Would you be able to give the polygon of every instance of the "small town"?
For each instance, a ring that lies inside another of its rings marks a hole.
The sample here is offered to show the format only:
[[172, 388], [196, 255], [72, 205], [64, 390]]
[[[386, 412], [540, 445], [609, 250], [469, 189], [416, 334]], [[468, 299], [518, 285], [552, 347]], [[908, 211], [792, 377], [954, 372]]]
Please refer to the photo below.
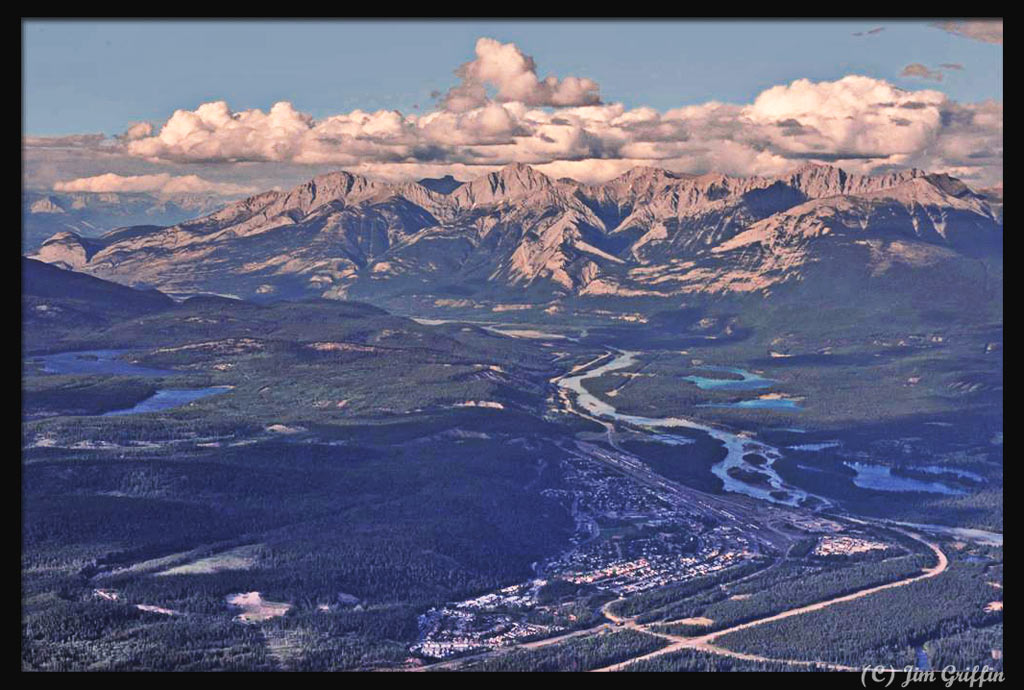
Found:
[[662, 491], [615, 472], [582, 454], [572, 453], [560, 463], [569, 489], [547, 491], [567, 503], [576, 521], [577, 528], [571, 549], [534, 567], [540, 577], [467, 600], [432, 609], [419, 617], [420, 639], [409, 650], [425, 657], [444, 659], [546, 637], [568, 630], [568, 626], [533, 622], [538, 614], [553, 614], [555, 607], [540, 603], [538, 594], [544, 586], [556, 579], [618, 596], [635, 594], [685, 580], [707, 576], [759, 557], [755, 544], [737, 527], [716, 522], [688, 507], [680, 506]]

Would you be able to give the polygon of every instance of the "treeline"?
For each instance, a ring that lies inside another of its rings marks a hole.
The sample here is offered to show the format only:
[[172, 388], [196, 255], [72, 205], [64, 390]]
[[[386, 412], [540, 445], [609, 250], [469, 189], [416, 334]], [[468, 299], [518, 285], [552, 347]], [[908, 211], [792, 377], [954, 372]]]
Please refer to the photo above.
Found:
[[[730, 590], [730, 596], [688, 615], [699, 615], [711, 618], [714, 622], [709, 630], [720, 629], [778, 613], [787, 609], [798, 607], [920, 574], [923, 568], [933, 564], [934, 556], [916, 554], [874, 563], [861, 563], [838, 569], [827, 570], [784, 581], [757, 583], [763, 588], [758, 591], [749, 591], [755, 585], [741, 586]], [[737, 594], [744, 598], [734, 598]]]
[[938, 637], [954, 635], [1002, 622], [1002, 611], [985, 611], [986, 605], [995, 598], [993, 588], [985, 582], [985, 567], [956, 561], [942, 575], [876, 593], [867, 597], [837, 604], [806, 614], [735, 632], [718, 639], [717, 644], [734, 650], [781, 658], [812, 659], [855, 665], [872, 664], [889, 664], [900, 668], [913, 662], [912, 647]]
[[987, 666], [994, 670], [1003, 670], [1003, 623], [998, 623], [988, 627], [977, 629], [973, 628], [929, 641], [923, 645], [924, 649], [928, 656], [932, 668], [938, 670], [952, 666], [959, 669]]
[[169, 616], [141, 611], [126, 603], [96, 600], [92, 601], [59, 601], [23, 621], [22, 652], [22, 668], [28, 670], [106, 670], [272, 670], [275, 664], [267, 657], [263, 637], [258, 628], [236, 624], [225, 618], [221, 619], [202, 616]]
[[[711, 618], [713, 623], [699, 629], [708, 632], [776, 613], [785, 609], [808, 604], [920, 573], [922, 569], [934, 561], [934, 555], [919, 553], [879, 562], [867, 562], [832, 568], [795, 562], [784, 562], [745, 579], [736, 584], [705, 589], [640, 614], [637, 619], [641, 624], [695, 617]], [[667, 631], [685, 635], [697, 632], [691, 625], [666, 626]]]
[[537, 648], [520, 650], [499, 654], [480, 662], [472, 663], [459, 667], [458, 671], [496, 671], [500, 672], [541, 671], [587, 671], [616, 663], [660, 649], [669, 643], [664, 639], [638, 631], [622, 630], [613, 632], [572, 639], [565, 642]]
[[667, 478], [710, 493], [721, 493], [724, 485], [721, 479], [711, 472], [712, 467], [725, 458], [727, 451], [721, 442], [704, 433], [688, 433], [672, 429], [673, 434], [691, 438], [693, 442], [679, 445], [631, 440], [623, 442], [623, 448], [639, 457], [657, 473]]
[[[188, 668], [359, 668], [400, 663], [418, 634], [417, 615], [429, 607], [477, 595], [531, 576], [530, 563], [564, 549], [574, 526], [562, 507], [539, 493], [559, 477], [543, 470], [537, 456], [550, 451], [544, 443], [510, 444], [498, 439], [472, 438], [441, 443], [327, 446], [280, 441], [135, 459], [102, 458], [93, 452], [64, 451], [24, 466], [23, 574], [25, 666], [35, 668], [155, 668], [176, 664]], [[251, 590], [294, 607], [283, 617], [262, 625], [298, 645], [283, 645], [268, 657], [261, 637], [258, 655], [247, 646], [259, 627], [235, 624], [224, 597]], [[242, 544], [257, 545], [251, 566], [217, 572], [154, 576], [154, 572]], [[593, 625], [596, 606], [572, 603], [550, 615], [560, 625]], [[181, 611], [181, 617], [138, 612], [137, 603]], [[352, 437], [367, 441], [388, 437], [386, 425]], [[93, 588], [116, 589], [119, 602], [95, 598]], [[339, 602], [339, 593], [355, 595], [360, 603]], [[167, 563], [144, 563], [174, 555]]]
[[716, 654], [691, 650], [680, 650], [630, 664], [621, 670], [631, 672], [730, 672], [781, 672], [804, 671], [828, 671], [826, 667], [794, 665], [777, 662], [750, 661]]
[[84, 376], [37, 376], [24, 379], [22, 389], [22, 412], [24, 416], [56, 413], [82, 415], [98, 415], [109, 411], [129, 408], [154, 394], [158, 388], [153, 381], [136, 377]]

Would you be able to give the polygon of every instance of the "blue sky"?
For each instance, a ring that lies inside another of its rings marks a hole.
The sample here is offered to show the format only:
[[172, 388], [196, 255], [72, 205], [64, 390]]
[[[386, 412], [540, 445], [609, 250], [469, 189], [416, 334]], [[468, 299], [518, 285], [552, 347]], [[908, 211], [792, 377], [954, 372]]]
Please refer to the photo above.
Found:
[[[27, 22], [24, 26], [24, 133], [50, 135], [91, 132], [118, 133], [134, 120], [164, 121], [176, 108], [193, 108], [206, 101], [225, 100], [235, 109], [268, 107], [283, 99], [317, 118], [354, 109], [428, 110], [432, 107], [431, 92], [447, 90], [455, 81], [453, 69], [473, 57], [473, 43], [482, 35], [513, 43], [536, 60], [539, 74], [588, 76], [600, 84], [602, 99], [632, 107], [646, 105], [660, 110], [713, 100], [746, 104], [765, 88], [803, 77], [819, 81], [856, 73], [883, 79], [903, 88], [936, 88], [958, 101], [1002, 100], [1002, 46], [962, 38], [919, 22], [879, 21], [823, 22], [439, 22]], [[941, 83], [899, 76], [904, 65], [961, 63], [965, 69], [947, 71]], [[859, 38], [851, 34], [881, 26], [886, 30]]]
[[290, 186], [324, 171], [342, 169], [397, 181], [449, 174], [467, 180], [512, 162], [528, 163], [551, 175], [600, 182], [641, 164], [694, 174], [713, 171], [737, 175], [778, 175], [810, 161], [839, 165], [849, 172], [870, 173], [908, 166], [949, 173], [977, 186], [1000, 184], [1002, 177], [1002, 22], [956, 21], [942, 29], [926, 21], [295, 21], [291, 22], [33, 21], [23, 22], [23, 183], [27, 188], [63, 191], [195, 190], [227, 195], [232, 190]]

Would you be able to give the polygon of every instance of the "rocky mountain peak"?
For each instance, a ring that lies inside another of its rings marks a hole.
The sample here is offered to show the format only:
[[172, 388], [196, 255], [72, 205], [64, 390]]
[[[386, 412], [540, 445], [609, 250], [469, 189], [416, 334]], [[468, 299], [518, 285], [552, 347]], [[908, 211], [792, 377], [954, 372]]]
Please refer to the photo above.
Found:
[[791, 186], [801, 191], [809, 198], [822, 198], [843, 194], [846, 188], [849, 177], [845, 171], [833, 165], [810, 163], [799, 168], [790, 175], [786, 181]]
[[300, 198], [304, 198], [308, 194], [313, 208], [334, 201], [342, 201], [348, 203], [356, 203], [362, 199], [380, 192], [387, 187], [386, 183], [371, 180], [363, 176], [345, 171], [337, 171], [318, 176], [292, 191]]
[[637, 195], [649, 192], [654, 188], [666, 186], [680, 180], [691, 178], [693, 176], [675, 173], [660, 168], [649, 166], [636, 166], [605, 184]]
[[283, 215], [304, 216], [332, 202], [340, 202], [346, 206], [356, 204], [392, 189], [387, 183], [371, 180], [363, 176], [345, 171], [334, 171], [313, 178], [287, 191], [269, 191], [251, 196], [229, 205], [220, 211], [206, 218], [197, 219], [197, 223], [209, 222], [217, 224], [242, 222], [255, 217], [267, 219]]
[[555, 188], [555, 183], [552, 179], [528, 165], [521, 163], [511, 163], [496, 171], [460, 187], [451, 195], [463, 206], [481, 205], [514, 199], [538, 193], [551, 193]]
[[811, 163], [798, 169], [785, 179], [785, 183], [794, 188], [800, 190], [808, 199], [818, 199], [851, 194], [867, 194], [893, 188], [915, 179], [925, 177], [925, 172], [915, 168], [893, 170], [871, 175], [850, 174], [835, 165]]
[[529, 165], [517, 162], [513, 162], [488, 175], [486, 179], [493, 187], [502, 186], [513, 192], [519, 189], [530, 190], [550, 186], [553, 182], [550, 178]]
[[638, 181], [657, 180], [670, 180], [681, 179], [689, 176], [652, 166], [636, 166], [615, 178], [610, 182], [623, 182], [630, 183]]
[[424, 286], [460, 281], [496, 290], [535, 289], [587, 295], [667, 296], [672, 294], [758, 291], [800, 276], [801, 266], [825, 265], [860, 252], [858, 242], [917, 242], [922, 252], [997, 253], [1001, 247], [1001, 218], [984, 198], [953, 177], [910, 169], [871, 175], [852, 174], [832, 165], [809, 164], [779, 176], [735, 177], [719, 173], [688, 175], [651, 167], [637, 167], [601, 185], [555, 180], [526, 164], [514, 163], [463, 184], [451, 177], [395, 184], [343, 171], [321, 175], [292, 189], [255, 195], [202, 218], [170, 227], [136, 226], [93, 239], [66, 234], [53, 236], [38, 251], [41, 260], [132, 283], [261, 295], [272, 289], [339, 297], [351, 289], [396, 290], [412, 281]]

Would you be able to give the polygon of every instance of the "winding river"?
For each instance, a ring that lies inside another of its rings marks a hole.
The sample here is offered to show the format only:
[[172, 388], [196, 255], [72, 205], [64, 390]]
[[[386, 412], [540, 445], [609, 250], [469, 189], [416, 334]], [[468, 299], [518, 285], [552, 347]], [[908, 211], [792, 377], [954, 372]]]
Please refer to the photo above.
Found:
[[[771, 465], [781, 456], [778, 450], [759, 441], [681, 417], [667, 417], [657, 418], [619, 413], [615, 407], [587, 391], [583, 384], [585, 380], [597, 378], [607, 373], [627, 368], [636, 363], [637, 352], [617, 351], [617, 355], [606, 363], [580, 374], [569, 373], [556, 381], [560, 387], [575, 394], [576, 404], [592, 416], [603, 419], [609, 419], [645, 429], [685, 428], [705, 433], [724, 444], [727, 456], [712, 467], [712, 472], [722, 480], [725, 490], [784, 505], [798, 506], [808, 497], [808, 493], [785, 483]], [[734, 469], [757, 473], [764, 483], [750, 484], [730, 475], [729, 471]], [[746, 462], [743, 455], [756, 452], [766, 458], [768, 462], [756, 467]], [[670, 434], [659, 433], [651, 435], [652, 440], [664, 443]]]

